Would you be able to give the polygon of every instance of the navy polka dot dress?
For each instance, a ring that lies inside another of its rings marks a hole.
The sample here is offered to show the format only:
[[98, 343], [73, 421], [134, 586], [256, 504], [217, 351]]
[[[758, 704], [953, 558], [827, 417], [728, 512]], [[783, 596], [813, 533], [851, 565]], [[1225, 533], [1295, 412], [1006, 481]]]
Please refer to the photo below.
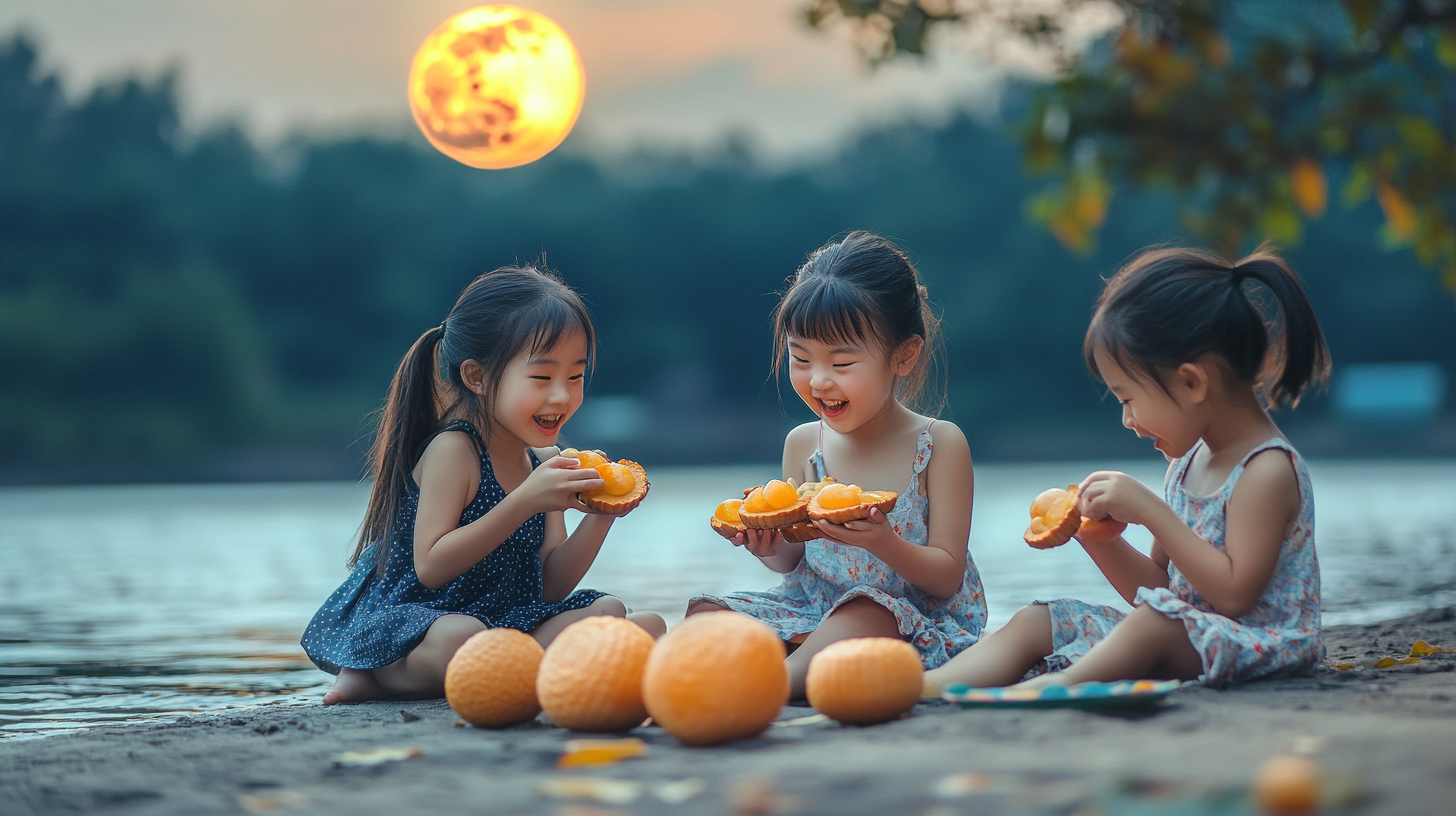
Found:
[[[300, 641], [309, 658], [322, 670], [336, 675], [342, 668], [374, 669], [400, 660], [418, 645], [435, 619], [448, 614], [472, 615], [491, 628], [513, 628], [528, 633], [549, 618], [566, 611], [584, 608], [604, 595], [594, 590], [578, 590], [557, 604], [543, 601], [542, 566], [538, 552], [544, 541], [545, 514], [534, 515], [486, 557], [446, 585], [432, 590], [420, 583], [413, 567], [413, 538], [420, 488], [409, 476], [387, 546], [391, 547], [383, 576], [375, 569], [375, 543], [361, 554], [352, 573], [315, 614]], [[477, 431], [468, 421], [458, 421], [439, 432], [462, 431], [469, 434], [480, 454], [481, 470], [478, 492], [461, 514], [458, 527], [482, 517], [505, 497]], [[532, 453], [533, 466], [540, 463]]]

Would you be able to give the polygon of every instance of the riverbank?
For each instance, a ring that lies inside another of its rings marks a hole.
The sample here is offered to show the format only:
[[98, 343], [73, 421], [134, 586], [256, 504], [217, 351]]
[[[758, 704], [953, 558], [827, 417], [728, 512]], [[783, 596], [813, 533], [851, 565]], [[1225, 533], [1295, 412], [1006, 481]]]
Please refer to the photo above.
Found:
[[[1062, 710], [963, 710], [944, 704], [922, 704], [906, 719], [873, 728], [847, 728], [815, 717], [809, 708], [786, 707], [778, 724], [760, 738], [709, 749], [684, 748], [654, 726], [632, 732], [648, 744], [646, 755], [608, 766], [562, 771], [555, 764], [571, 734], [540, 721], [500, 732], [461, 727], [444, 702], [379, 703], [337, 707], [274, 705], [155, 724], [120, 725], [42, 739], [0, 741], [0, 813], [196, 814], [253, 812], [355, 814], [418, 812], [619, 816], [623, 814], [915, 814], [1122, 812], [1137, 806], [1156, 813], [1240, 813], [1248, 779], [1266, 757], [1292, 750], [1312, 753], [1327, 775], [1326, 792], [1342, 805], [1331, 813], [1396, 814], [1444, 812], [1456, 795], [1456, 660], [1442, 656], [1386, 669], [1322, 670], [1312, 676], [1255, 683], [1225, 691], [1186, 687], [1152, 713], [1134, 716]], [[1456, 606], [1378, 624], [1327, 629], [1330, 665], [1407, 654], [1415, 640], [1456, 648]], [[398, 761], [368, 751], [401, 748]]]

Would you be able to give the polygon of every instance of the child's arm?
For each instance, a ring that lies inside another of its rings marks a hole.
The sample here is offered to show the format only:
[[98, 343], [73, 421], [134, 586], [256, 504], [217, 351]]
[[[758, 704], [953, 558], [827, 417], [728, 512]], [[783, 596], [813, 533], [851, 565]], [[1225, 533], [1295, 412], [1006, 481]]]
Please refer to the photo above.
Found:
[[[1112, 540], [1096, 543], [1079, 542], [1110, 583], [1129, 604], [1133, 604], [1138, 590], [1143, 587], [1167, 587], [1168, 578], [1165, 555], [1160, 566], [1157, 558], [1145, 555], [1129, 544], [1121, 535]], [[1156, 540], [1153, 545], [1155, 557], [1160, 552]]]
[[882, 513], [872, 509], [870, 519], [838, 525], [818, 521], [818, 525], [829, 537], [849, 545], [862, 547], [878, 557], [913, 585], [936, 597], [949, 598], [959, 590], [964, 580], [974, 489], [973, 465], [967, 441], [958, 427], [948, 422], [936, 422], [932, 429], [935, 450], [924, 475], [929, 487], [930, 514], [928, 546], [919, 546], [897, 535]]
[[[1112, 540], [1098, 543], [1079, 542], [1094, 563], [1128, 604], [1134, 604], [1137, 590], [1143, 587], [1164, 587], [1168, 586], [1167, 557], [1155, 539], [1150, 555], [1145, 555], [1129, 544], [1121, 535]], [[1099, 518], [1096, 514], [1103, 511], [1089, 508], [1086, 492], [1094, 479], [1107, 472], [1095, 472], [1081, 483], [1078, 510], [1084, 517]]]
[[1163, 500], [1125, 473], [1098, 472], [1086, 479], [1085, 505], [1100, 517], [1142, 524], [1154, 534], [1157, 544], [1193, 587], [1219, 613], [1235, 619], [1253, 610], [1272, 576], [1284, 538], [1300, 507], [1300, 492], [1293, 466], [1287, 454], [1273, 450], [1261, 453], [1249, 461], [1234, 488], [1226, 510], [1225, 547], [1222, 551], [1197, 535]]
[[576, 587], [593, 563], [616, 516], [588, 512], [570, 536], [566, 535], [563, 512], [547, 513], [545, 542], [540, 550], [543, 573], [543, 599], [548, 602], [556, 602], [565, 599]]
[[420, 498], [414, 533], [414, 567], [421, 584], [432, 589], [446, 585], [492, 552], [534, 514], [571, 507], [582, 509], [575, 494], [601, 487], [603, 482], [593, 469], [577, 470], [577, 461], [556, 457], [533, 470], [526, 480], [480, 519], [457, 528], [460, 516], [478, 488], [480, 458], [471, 440], [464, 433], [452, 432], [436, 435], [421, 457]]
[[[802, 560], [805, 544], [785, 541], [780, 533], [751, 530], [733, 536], [734, 546], [742, 546], [774, 572], [784, 574], [794, 571]], [[817, 444], [817, 423], [805, 423], [795, 428], [786, 436], [782, 464], [783, 479], [787, 480], [791, 478], [798, 484], [815, 480], [815, 474], [809, 473], [806, 465]]]

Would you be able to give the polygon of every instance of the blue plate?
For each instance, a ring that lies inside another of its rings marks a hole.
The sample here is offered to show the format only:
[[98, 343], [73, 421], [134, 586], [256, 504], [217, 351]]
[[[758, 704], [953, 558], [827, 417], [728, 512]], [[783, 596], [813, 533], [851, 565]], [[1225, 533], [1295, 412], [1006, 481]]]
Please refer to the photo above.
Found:
[[956, 684], [948, 686], [941, 697], [965, 708], [1056, 708], [1069, 707], [1093, 709], [1134, 709], [1157, 705], [1183, 684], [1177, 680], [1157, 681], [1144, 680], [1107, 683], [1091, 682], [1068, 686], [1055, 686], [1032, 690], [1009, 688], [977, 688]]

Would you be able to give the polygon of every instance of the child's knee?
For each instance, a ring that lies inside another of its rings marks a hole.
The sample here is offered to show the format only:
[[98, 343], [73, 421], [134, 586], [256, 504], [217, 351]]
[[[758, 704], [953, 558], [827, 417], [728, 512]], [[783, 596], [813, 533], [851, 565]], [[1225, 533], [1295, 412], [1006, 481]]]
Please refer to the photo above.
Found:
[[1021, 629], [1038, 629], [1050, 627], [1050, 614], [1048, 608], [1045, 604], [1031, 604], [1020, 609], [1012, 615], [1006, 626]]
[[440, 617], [428, 628], [427, 639], [447, 654], [451, 655], [473, 635], [488, 628], [480, 620], [468, 615], [452, 614]]
[[624, 617], [628, 614], [625, 604], [619, 599], [613, 596], [606, 595], [594, 600], [586, 609], [591, 615], [602, 616]]
[[711, 612], [732, 611], [723, 605], [709, 600], [701, 599], [690, 602], [685, 613], [685, 617], [690, 617], [697, 614]]

